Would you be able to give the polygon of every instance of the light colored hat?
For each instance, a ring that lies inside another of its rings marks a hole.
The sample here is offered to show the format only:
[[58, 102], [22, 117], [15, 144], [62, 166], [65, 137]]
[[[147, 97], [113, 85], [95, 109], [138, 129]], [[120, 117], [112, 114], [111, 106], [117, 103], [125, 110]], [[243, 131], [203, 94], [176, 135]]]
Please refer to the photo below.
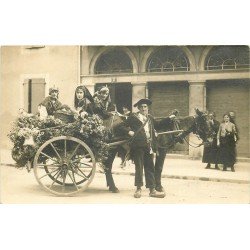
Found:
[[99, 91], [100, 93], [105, 92], [109, 93], [109, 88], [105, 86], [106, 87], [102, 87]]
[[58, 87], [54, 87], [56, 86], [49, 88], [49, 96], [52, 92], [56, 92], [59, 93], [59, 91]]

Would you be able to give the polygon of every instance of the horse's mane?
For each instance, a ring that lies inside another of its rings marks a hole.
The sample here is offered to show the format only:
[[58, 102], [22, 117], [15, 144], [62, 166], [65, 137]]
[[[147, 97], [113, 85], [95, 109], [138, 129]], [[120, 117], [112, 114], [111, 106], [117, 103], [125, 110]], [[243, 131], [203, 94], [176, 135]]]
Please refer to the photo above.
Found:
[[179, 117], [176, 119], [177, 125], [178, 123], [180, 127], [184, 130], [186, 130], [190, 128], [190, 126], [191, 128], [193, 124], [195, 119], [197, 118], [193, 116], [185, 116], [183, 117]]

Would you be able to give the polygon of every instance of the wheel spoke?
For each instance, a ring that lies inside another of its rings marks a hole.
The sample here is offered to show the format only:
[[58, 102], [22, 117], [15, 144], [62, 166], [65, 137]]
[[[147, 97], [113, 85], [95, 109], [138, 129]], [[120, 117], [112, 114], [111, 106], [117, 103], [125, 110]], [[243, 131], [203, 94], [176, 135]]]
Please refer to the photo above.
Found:
[[58, 163], [58, 161], [57, 161], [45, 153], [41, 152], [41, 154], [45, 156], [55, 162]]
[[54, 164], [37, 164], [36, 166], [46, 167], [44, 166], [49, 167], [53, 166], [52, 167], [54, 166], [57, 167], [61, 165], [62, 164], [56, 163]]
[[89, 179], [85, 173], [77, 166], [75, 167], [81, 172], [83, 176], [81, 177], [83, 177], [88, 180], [89, 180]]
[[67, 140], [65, 138], [64, 143], [64, 156], [66, 159], [67, 153]]
[[[86, 155], [81, 155], [83, 156], [76, 159], [72, 160], [72, 162], [79, 162], [81, 159], [86, 158], [87, 159], [91, 159], [92, 161], [90, 154], [84, 154]], [[90, 156], [90, 158], [87, 158], [87, 156]]]
[[65, 185], [66, 175], [64, 175], [63, 180], [62, 192], [66, 191], [65, 190]]
[[60, 160], [61, 160], [61, 157], [52, 143], [50, 143], [50, 144], [54, 151], [57, 155]]
[[[55, 172], [58, 171], [60, 171], [60, 169], [55, 169], [57, 170], [54, 170], [40, 177], [39, 180], [45, 177], [46, 176], [50, 175]], [[55, 176], [57, 174], [56, 172]]]
[[78, 191], [79, 189], [77, 186], [75, 181], [72, 177], [69, 171], [68, 174], [70, 178], [74, 184], [74, 186], [75, 186]]
[[83, 175], [80, 174], [72, 168], [71, 172], [72, 171], [73, 172], [77, 175], [85, 179], [89, 180], [89, 176], [88, 178], [77, 166], [76, 169], [80, 171], [82, 174]]
[[92, 165], [90, 164], [85, 163], [81, 162], [78, 163], [81, 165], [85, 165], [91, 168], [92, 168]]
[[[51, 189], [52, 186], [54, 185], [55, 182], [57, 181], [57, 179], [59, 176], [61, 172], [61, 170], [58, 171], [58, 173], [55, 174], [52, 179], [53, 179], [53, 181], [52, 184], [50, 185], [50, 187], [49, 187]], [[57, 176], [56, 175], [57, 175]], [[56, 176], [56, 177], [55, 176]]]
[[70, 155], [69, 159], [70, 159], [74, 156], [80, 145], [81, 144], [78, 144], [71, 155]]

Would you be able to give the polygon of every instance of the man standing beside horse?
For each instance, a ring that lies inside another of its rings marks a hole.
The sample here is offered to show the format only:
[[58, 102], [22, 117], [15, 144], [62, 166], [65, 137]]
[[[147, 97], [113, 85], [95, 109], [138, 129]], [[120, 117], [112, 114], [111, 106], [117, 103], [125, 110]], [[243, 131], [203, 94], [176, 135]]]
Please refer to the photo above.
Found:
[[[165, 197], [165, 193], [156, 191], [155, 172], [153, 158], [153, 152], [157, 152], [157, 144], [156, 133], [155, 128], [164, 126], [168, 126], [171, 121], [170, 117], [165, 118], [158, 122], [149, 113], [149, 107], [152, 103], [152, 101], [148, 99], [141, 99], [133, 106], [138, 108], [139, 112], [131, 114], [125, 122], [121, 125], [120, 129], [124, 131], [125, 134], [130, 136], [130, 144], [132, 157], [134, 161], [135, 165], [135, 182], [136, 190], [134, 194], [135, 198], [141, 198], [141, 188], [143, 185], [143, 169], [145, 172], [146, 188], [150, 189], [149, 197], [161, 198]], [[174, 116], [171, 117], [174, 118]]]

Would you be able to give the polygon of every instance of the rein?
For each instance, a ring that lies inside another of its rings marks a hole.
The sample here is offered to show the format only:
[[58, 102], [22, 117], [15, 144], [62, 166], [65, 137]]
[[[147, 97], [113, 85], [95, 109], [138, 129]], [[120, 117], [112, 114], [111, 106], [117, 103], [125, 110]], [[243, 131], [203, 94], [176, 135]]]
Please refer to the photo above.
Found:
[[[187, 130], [182, 132], [182, 134], [186, 134], [183, 139], [184, 139], [185, 142], [190, 146], [194, 148], [197, 148], [203, 145], [205, 143], [203, 142], [199, 144], [196, 144], [192, 142], [192, 144], [190, 144], [190, 143], [186, 138], [187, 135], [192, 132], [199, 138], [200, 138], [199, 135], [198, 135], [193, 131], [189, 129]], [[175, 142], [175, 140], [176, 139], [172, 138], [170, 143], [168, 145], [164, 146], [160, 146], [158, 142], [157, 143], [158, 148], [167, 149], [173, 146], [174, 146]], [[179, 124], [177, 121], [174, 121], [174, 130], [172, 131], [181, 131]], [[198, 133], [198, 125], [196, 120], [194, 116], [193, 118], [194, 118], [195, 127]]]
[[[186, 143], [190, 146], [194, 148], [197, 148], [203, 145], [205, 143], [203, 142], [199, 144], [196, 144], [192, 142], [192, 143], [191, 145], [189, 141], [187, 141], [186, 136], [183, 138]], [[198, 125], [196, 120], [194, 116], [194, 118], [195, 126], [198, 133]], [[199, 135], [197, 134], [193, 131], [193, 133], [198, 137], [196, 138], [200, 139]], [[177, 125], [179, 126], [178, 123]]]

